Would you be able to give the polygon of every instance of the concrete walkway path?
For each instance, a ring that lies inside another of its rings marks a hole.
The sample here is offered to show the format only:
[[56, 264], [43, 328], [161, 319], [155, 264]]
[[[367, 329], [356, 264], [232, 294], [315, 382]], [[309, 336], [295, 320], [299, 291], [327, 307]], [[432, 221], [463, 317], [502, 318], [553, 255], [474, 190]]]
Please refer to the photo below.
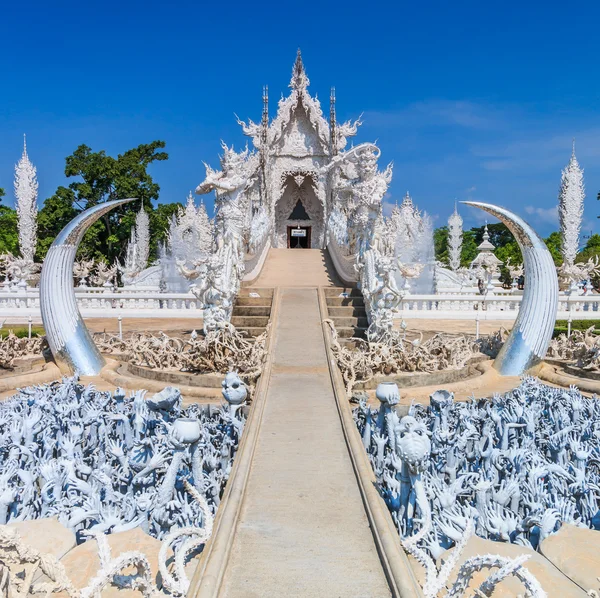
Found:
[[303, 597], [355, 597], [384, 598], [390, 593], [368, 524], [343, 434], [330, 379], [320, 319], [316, 289], [287, 289], [282, 290], [280, 317], [275, 331], [274, 360], [259, 437], [250, 472], [247, 489], [220, 595], [236, 598]]
[[327, 250], [311, 249], [277, 249], [271, 248], [258, 278], [253, 282], [252, 287], [295, 287], [342, 286]]

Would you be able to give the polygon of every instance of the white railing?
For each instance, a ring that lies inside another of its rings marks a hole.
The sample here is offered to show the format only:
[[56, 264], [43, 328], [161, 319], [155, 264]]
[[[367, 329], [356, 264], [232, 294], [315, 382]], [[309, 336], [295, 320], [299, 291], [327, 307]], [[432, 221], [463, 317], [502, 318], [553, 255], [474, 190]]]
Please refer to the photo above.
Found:
[[[203, 317], [203, 311], [197, 298], [190, 293], [162, 293], [157, 291], [151, 292], [110, 291], [94, 289], [83, 289], [79, 287], [76, 292], [79, 308], [84, 317], [104, 317], [113, 318], [121, 315], [128, 318], [163, 317], [169, 318], [178, 317]], [[16, 291], [0, 291], [0, 321], [5, 318], [26, 317], [30, 316], [40, 318], [39, 292], [37, 288]]]
[[[203, 313], [198, 299], [190, 293], [164, 293], [157, 291], [138, 291], [122, 290], [115, 292], [102, 289], [77, 287], [76, 296], [83, 317], [116, 317], [120, 315], [131, 318], [158, 317], [163, 318], [186, 317], [202, 317]], [[399, 310], [395, 317], [400, 319], [422, 318], [480, 320], [512, 320], [516, 317], [523, 295], [495, 295], [489, 296], [456, 294], [422, 295], [407, 295], [399, 305]], [[0, 290], [0, 322], [5, 318], [24, 317], [40, 317], [39, 292], [35, 287], [16, 291]], [[600, 295], [578, 296], [560, 295], [557, 315], [558, 319], [568, 319], [570, 314], [572, 319], [600, 319]]]
[[355, 268], [356, 259], [356, 255], [346, 255], [333, 235], [329, 233], [329, 238], [327, 248], [336, 270], [341, 279], [346, 283], [355, 283], [358, 279], [357, 272]]
[[[522, 295], [494, 295], [490, 296], [474, 295], [446, 295], [409, 295], [402, 300], [396, 318], [401, 319], [419, 318], [450, 319], [512, 320], [516, 318], [522, 299]], [[580, 296], [572, 296], [560, 295], [558, 304], [557, 319], [568, 319], [570, 314], [572, 319], [600, 319], [600, 295]]]

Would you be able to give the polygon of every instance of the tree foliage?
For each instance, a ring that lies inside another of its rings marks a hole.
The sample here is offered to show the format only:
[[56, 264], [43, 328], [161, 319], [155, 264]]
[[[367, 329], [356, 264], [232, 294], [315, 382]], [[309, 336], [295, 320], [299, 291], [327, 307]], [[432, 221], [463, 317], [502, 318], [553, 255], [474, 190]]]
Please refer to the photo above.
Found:
[[[516, 265], [521, 264], [523, 260], [518, 244], [506, 226], [501, 223], [487, 225], [491, 243], [495, 246], [494, 253], [505, 265], [510, 258], [510, 265]], [[478, 253], [477, 247], [483, 240], [484, 226], [474, 227], [463, 233], [463, 243], [461, 255], [461, 266], [468, 267]], [[444, 263], [448, 263], [447, 227], [443, 226], [434, 231], [434, 243], [436, 259]], [[555, 230], [544, 240], [557, 266], [562, 263], [561, 242], [561, 233]], [[594, 255], [600, 256], [600, 235], [593, 235], [588, 241], [587, 245], [579, 254], [576, 261], [585, 261]], [[501, 280], [510, 284], [510, 277], [507, 269], [504, 264], [501, 268]]]
[[15, 210], [6, 206], [0, 206], [0, 255], [9, 252], [14, 254], [18, 254], [18, 239], [17, 216], [16, 210]]
[[168, 159], [168, 154], [162, 150], [166, 142], [157, 140], [126, 151], [114, 158], [102, 151], [96, 152], [86, 145], [81, 145], [66, 159], [65, 174], [69, 178], [78, 178], [66, 187], [60, 186], [54, 195], [46, 200], [39, 214], [39, 238], [37, 256], [42, 259], [59, 231], [76, 215], [85, 209], [107, 201], [134, 197], [140, 200], [114, 209], [89, 228], [80, 246], [79, 255], [112, 263], [117, 259], [123, 258], [130, 231], [141, 202], [150, 217], [152, 234], [151, 251], [154, 257], [159, 238], [165, 234], [161, 226], [165, 221], [163, 208], [158, 216], [153, 218], [154, 209], [151, 202], [158, 199], [160, 188], [148, 172], [148, 167], [154, 162]]

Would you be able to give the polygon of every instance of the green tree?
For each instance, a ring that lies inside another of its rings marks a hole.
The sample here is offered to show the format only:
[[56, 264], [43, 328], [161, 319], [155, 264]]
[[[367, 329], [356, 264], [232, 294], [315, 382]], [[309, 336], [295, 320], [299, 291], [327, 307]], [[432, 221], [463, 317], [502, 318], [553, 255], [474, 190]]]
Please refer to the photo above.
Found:
[[56, 237], [59, 233], [77, 214], [80, 210], [74, 207], [75, 199], [74, 192], [70, 189], [63, 186], [60, 186], [54, 195], [45, 200], [43, 207], [38, 211], [38, 238], [36, 252], [36, 259], [43, 260], [49, 248]]
[[448, 226], [443, 226], [434, 230], [434, 243], [435, 259], [445, 264], [448, 264]]
[[477, 248], [478, 244], [476, 240], [476, 236], [472, 229], [471, 231], [463, 231], [463, 243], [461, 251], [461, 267], [468, 267], [475, 258], [478, 253]]
[[[147, 171], [152, 162], [167, 160], [169, 155], [162, 151], [166, 142], [157, 140], [126, 151], [115, 158], [107, 155], [105, 151], [94, 152], [87, 145], [81, 145], [66, 159], [65, 176], [80, 178], [69, 184], [68, 188], [59, 187], [54, 195], [45, 202], [40, 214], [40, 238], [38, 253], [42, 258], [58, 232], [80, 211], [106, 201], [131, 197], [137, 198], [148, 212], [153, 213], [152, 200], [158, 200], [160, 188]], [[89, 229], [80, 247], [80, 254], [95, 259], [104, 259], [110, 263], [123, 257], [126, 245], [134, 219], [134, 214], [139, 208], [140, 202], [132, 202], [111, 211]]]
[[553, 258], [554, 262], [556, 266], [560, 266], [563, 260], [561, 251], [562, 237], [560, 232], [556, 231], [548, 236], [545, 240], [545, 243], [549, 250]]
[[5, 190], [2, 188], [0, 188], [0, 201], [1, 203], [1, 198], [5, 196]]
[[5, 206], [0, 206], [0, 254], [9, 253], [17, 254], [19, 245], [18, 240], [17, 215], [15, 210]]

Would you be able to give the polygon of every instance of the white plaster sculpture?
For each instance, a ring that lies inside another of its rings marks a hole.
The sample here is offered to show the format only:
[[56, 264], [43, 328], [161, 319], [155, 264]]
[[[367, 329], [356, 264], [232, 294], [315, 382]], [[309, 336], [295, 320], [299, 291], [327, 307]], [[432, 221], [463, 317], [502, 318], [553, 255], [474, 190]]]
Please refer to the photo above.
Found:
[[[546, 386], [533, 377], [524, 377], [520, 387], [508, 393], [487, 399], [454, 402], [452, 393], [440, 390], [432, 395], [430, 407], [414, 405], [402, 420], [383, 403], [386, 427], [374, 429], [374, 420], [379, 421], [379, 413], [364, 402], [355, 410], [355, 417], [373, 466], [382, 494], [403, 539], [403, 545], [425, 566], [427, 574], [426, 596], [436, 596], [443, 588], [472, 530], [485, 539], [514, 543], [536, 549], [544, 538], [557, 531], [562, 522], [600, 530], [597, 489], [600, 485], [598, 470], [591, 464], [597, 452], [597, 429], [600, 424], [600, 411], [595, 400], [584, 397], [574, 388], [567, 390]], [[454, 544], [456, 548], [448, 565], [438, 572], [433, 561]], [[534, 595], [543, 595], [523, 570], [517, 567], [519, 578]], [[501, 559], [481, 557], [483, 566], [504, 567]], [[462, 571], [457, 582], [463, 592], [470, 577]]]
[[162, 332], [158, 335], [143, 333], [135, 333], [124, 339], [108, 334], [96, 334], [93, 339], [102, 353], [116, 353], [124, 356], [130, 362], [141, 366], [159, 370], [173, 370], [197, 373], [225, 373], [235, 370], [237, 376], [242, 377], [252, 390], [252, 386], [261, 373], [266, 354], [265, 348], [269, 327], [260, 335], [253, 339], [249, 339], [231, 325], [225, 325], [210, 331], [205, 337], [193, 331], [189, 338], [173, 338]]
[[454, 211], [448, 220], [448, 259], [451, 270], [455, 272], [459, 270], [461, 266], [461, 255], [463, 236], [463, 220], [457, 210], [456, 203]]
[[108, 288], [108, 289], [112, 288], [115, 277], [118, 269], [118, 265], [109, 266], [104, 262], [101, 261], [96, 264], [95, 274], [91, 277], [91, 281], [95, 286]]
[[4, 270], [5, 276], [5, 286], [10, 290], [15, 291], [26, 288], [28, 283], [36, 284], [39, 280], [39, 274], [41, 265], [22, 257], [17, 257], [9, 252], [0, 256], [0, 261]]
[[150, 252], [150, 236], [149, 217], [142, 204], [136, 215], [135, 224], [132, 228], [130, 238], [126, 250], [126, 255], [124, 263], [120, 268], [125, 285], [135, 285], [135, 280], [138, 275], [147, 268]]
[[[251, 207], [246, 193], [248, 186], [252, 185], [252, 174], [256, 167], [256, 156], [248, 154], [248, 150], [238, 153], [223, 144], [224, 153], [221, 161], [222, 171], [215, 171], [206, 164], [206, 180], [197, 187], [196, 193], [203, 194], [216, 191], [215, 211], [215, 236], [216, 250], [206, 263], [206, 273], [198, 283], [189, 288], [204, 306], [204, 328], [205, 334], [230, 321], [234, 303], [244, 271], [245, 239], [245, 216]], [[192, 275], [178, 263], [181, 273], [187, 277], [196, 277]]]
[[36, 249], [37, 237], [37, 207], [38, 185], [36, 169], [28, 157], [25, 137], [22, 157], [15, 167], [14, 191], [16, 199], [19, 245], [21, 256], [28, 263], [33, 263]]
[[391, 331], [377, 340], [353, 339], [355, 347], [340, 344], [337, 333], [332, 321], [326, 320], [329, 324], [332, 332], [332, 350], [343, 377], [349, 397], [355, 385], [366, 382], [378, 374], [390, 375], [394, 373], [411, 372], [432, 372], [441, 370], [460, 369], [473, 357], [486, 341], [473, 342], [464, 337], [438, 334], [425, 341], [421, 332], [420, 338], [407, 339], [406, 332]]
[[[160, 540], [179, 527], [199, 527], [205, 515], [201, 505], [181, 491], [186, 480], [216, 509], [238, 443], [242, 420], [237, 411], [232, 415], [228, 409], [216, 410], [193, 405], [183, 410], [179, 390], [169, 387], [145, 401], [145, 391], [137, 391], [128, 397], [119, 389], [113, 394], [78, 385], [75, 379], [66, 379], [60, 383], [23, 389], [0, 405], [0, 449], [6, 457], [0, 467], [0, 523], [42, 517], [56, 516], [62, 524], [76, 532], [80, 541], [97, 532], [108, 533], [140, 527]], [[196, 433], [188, 432], [191, 423]]]
[[213, 223], [209, 218], [203, 203], [196, 209], [193, 196], [190, 192], [184, 209], [179, 209], [177, 215], [173, 215], [170, 222], [167, 238], [167, 243], [159, 246], [159, 255], [158, 266], [153, 266], [140, 273], [136, 278], [128, 283], [136, 285], [140, 283], [146, 286], [150, 281], [154, 282], [157, 274], [162, 287], [171, 292], [186, 292], [189, 286], [188, 277], [182, 273], [182, 267], [188, 270], [195, 270], [199, 264], [206, 263], [213, 250]]
[[[116, 574], [130, 564], [139, 563], [138, 572], [144, 594], [150, 596], [157, 590], [141, 553], [131, 553], [112, 559], [103, 534], [129, 530], [139, 526], [146, 532], [165, 541], [158, 557], [164, 589], [176, 596], [184, 596], [190, 586], [184, 567], [187, 556], [206, 542], [212, 531], [213, 515], [218, 505], [243, 428], [243, 415], [227, 409], [216, 410], [195, 405], [182, 409], [180, 392], [169, 387], [146, 401], [142, 390], [127, 396], [119, 389], [113, 394], [77, 384], [76, 379], [65, 379], [59, 383], [22, 389], [15, 396], [0, 403], [0, 451], [5, 457], [0, 464], [0, 523], [43, 517], [57, 517], [62, 525], [74, 531], [79, 542], [96, 537], [102, 568], [81, 596], [93, 596], [109, 583], [124, 584]], [[10, 566], [29, 563], [41, 567], [51, 580], [46, 590], [66, 589], [72, 595], [69, 584], [59, 566], [24, 546], [10, 530], [0, 527], [0, 561]], [[174, 570], [167, 567], [168, 550], [176, 545]], [[8, 582], [13, 589], [24, 587], [19, 577], [10, 574]], [[31, 585], [33, 573], [24, 579]]]
[[11, 329], [7, 334], [0, 336], [0, 369], [13, 370], [15, 359], [19, 359], [25, 357], [39, 357], [46, 345], [45, 338], [41, 337], [23, 338], [18, 338]]
[[87, 284], [92, 271], [95, 267], [95, 262], [92, 258], [91, 260], [81, 259], [82, 260], [75, 261], [73, 265], [73, 275], [79, 282], [78, 286], [83, 287], [88, 286]]
[[[562, 172], [558, 203], [558, 209], [560, 228], [562, 240], [561, 250], [563, 257], [563, 267], [565, 271], [561, 271], [562, 276], [566, 275], [568, 270], [573, 268], [579, 247], [581, 224], [583, 216], [585, 193], [583, 179], [583, 171], [580, 167], [575, 155], [575, 146], [573, 142], [572, 154], [568, 164]], [[566, 276], [569, 282], [576, 284], [573, 276]]]

